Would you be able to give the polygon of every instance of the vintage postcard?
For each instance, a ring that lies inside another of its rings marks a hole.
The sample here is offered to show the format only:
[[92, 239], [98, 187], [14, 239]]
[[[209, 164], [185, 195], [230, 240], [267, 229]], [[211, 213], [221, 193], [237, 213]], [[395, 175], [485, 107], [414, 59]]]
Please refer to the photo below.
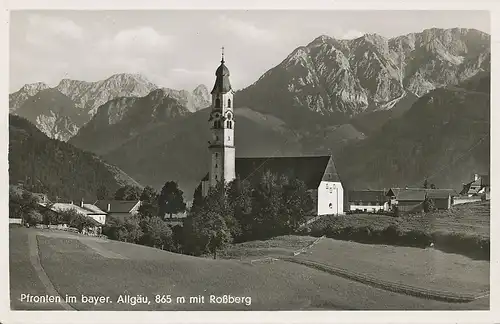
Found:
[[[89, 311], [93, 323], [139, 320], [155, 315], [164, 321], [183, 321], [197, 310], [198, 322], [224, 316], [233, 323], [263, 311], [303, 311], [295, 315], [285, 312], [281, 321], [323, 321], [340, 311], [479, 311], [486, 316], [493, 310], [492, 289], [491, 201], [492, 49], [492, 9], [425, 9], [337, 8], [239, 10], [235, 8], [114, 8], [7, 8], [8, 42], [8, 133], [8, 224], [5, 255], [9, 297], [4, 323], [38, 321], [43, 314], [58, 320], [84, 321], [75, 311]], [[438, 316], [434, 320], [480, 319], [479, 315]], [[129, 311], [112, 315], [102, 311]]]

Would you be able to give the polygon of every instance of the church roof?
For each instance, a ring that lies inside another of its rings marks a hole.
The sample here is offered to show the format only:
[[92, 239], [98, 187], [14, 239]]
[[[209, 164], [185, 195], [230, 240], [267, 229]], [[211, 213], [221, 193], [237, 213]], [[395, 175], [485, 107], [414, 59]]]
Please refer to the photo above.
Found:
[[226, 93], [232, 90], [232, 89], [229, 78], [230, 74], [229, 69], [225, 66], [224, 61], [223, 59], [220, 66], [217, 69], [215, 74], [216, 76], [216, 80], [213, 88], [211, 92], [212, 94], [217, 93]]
[[[291, 178], [295, 178], [299, 179], [305, 183], [308, 189], [317, 189], [321, 181], [341, 182], [331, 156], [302, 156], [300, 157], [267, 157], [245, 158], [235, 158], [236, 175], [241, 179], [245, 179], [251, 181], [257, 181], [267, 171], [279, 175], [285, 175]], [[202, 180], [203, 181], [208, 181], [208, 173]]]

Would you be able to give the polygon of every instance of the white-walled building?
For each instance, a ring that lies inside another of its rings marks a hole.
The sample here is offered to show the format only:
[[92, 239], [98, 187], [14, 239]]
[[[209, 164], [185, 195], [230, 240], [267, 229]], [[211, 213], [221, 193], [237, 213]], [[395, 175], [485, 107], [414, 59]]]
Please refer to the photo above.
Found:
[[236, 127], [233, 109], [234, 105], [233, 94], [229, 78], [229, 69], [225, 66], [224, 55], [216, 72], [216, 80], [212, 92], [212, 111], [208, 122], [212, 134], [209, 142], [210, 160], [210, 169], [200, 183], [202, 196], [206, 196], [210, 188], [220, 181], [230, 182], [237, 177], [248, 180], [259, 179], [267, 171], [279, 176], [284, 175], [291, 179], [295, 178], [304, 181], [316, 205], [313, 213], [318, 215], [335, 214], [344, 214], [344, 190], [331, 156], [268, 157], [236, 158], [236, 149], [234, 143], [234, 131]]

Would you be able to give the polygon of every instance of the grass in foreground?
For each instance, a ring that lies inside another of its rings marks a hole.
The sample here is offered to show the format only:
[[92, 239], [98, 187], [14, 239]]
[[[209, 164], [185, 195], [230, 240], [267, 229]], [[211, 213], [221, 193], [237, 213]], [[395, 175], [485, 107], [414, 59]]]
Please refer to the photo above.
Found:
[[[143, 247], [128, 253], [128, 259], [115, 259], [105, 258], [76, 239], [38, 236], [40, 256], [42, 264], [47, 274], [60, 294], [109, 296], [115, 303], [99, 305], [77, 303], [73, 305], [80, 310], [286, 310], [321, 309], [488, 309], [487, 301], [481, 301], [465, 304], [453, 304], [422, 299], [389, 292], [351, 281], [300, 265], [279, 261], [269, 264], [254, 264], [230, 260], [214, 260], [184, 256]], [[173, 295], [174, 301], [177, 296], [187, 297], [186, 303], [140, 305], [116, 304], [119, 294], [148, 295], [151, 301], [155, 294]], [[203, 295], [207, 299], [210, 294], [220, 296], [226, 294], [237, 296], [248, 296], [252, 298], [252, 306], [236, 305], [198, 304], [189, 304], [189, 297]], [[19, 231], [11, 230], [11, 235], [26, 235]], [[145, 249], [154, 251], [145, 258]], [[111, 245], [95, 241], [104, 248]], [[127, 250], [132, 245], [126, 244], [122, 251]], [[16, 279], [13, 286], [21, 285]], [[113, 252], [118, 253], [116, 244]]]

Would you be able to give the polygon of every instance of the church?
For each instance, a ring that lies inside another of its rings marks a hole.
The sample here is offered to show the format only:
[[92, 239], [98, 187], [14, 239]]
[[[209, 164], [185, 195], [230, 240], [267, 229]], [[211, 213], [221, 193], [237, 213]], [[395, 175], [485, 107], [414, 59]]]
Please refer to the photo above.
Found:
[[210, 163], [209, 172], [201, 181], [201, 192], [204, 197], [208, 194], [209, 189], [221, 181], [228, 183], [237, 177], [252, 181], [260, 178], [264, 173], [269, 171], [277, 175], [284, 175], [302, 180], [311, 194], [315, 205], [314, 215], [344, 214], [344, 190], [333, 160], [331, 156], [268, 157], [242, 157], [236, 158], [235, 133], [236, 124], [233, 111], [234, 105], [233, 96], [234, 92], [230, 83], [230, 73], [225, 63], [223, 51], [222, 60], [215, 73], [216, 77], [215, 84], [211, 92], [212, 102], [211, 112], [208, 122], [212, 137], [208, 143]]

